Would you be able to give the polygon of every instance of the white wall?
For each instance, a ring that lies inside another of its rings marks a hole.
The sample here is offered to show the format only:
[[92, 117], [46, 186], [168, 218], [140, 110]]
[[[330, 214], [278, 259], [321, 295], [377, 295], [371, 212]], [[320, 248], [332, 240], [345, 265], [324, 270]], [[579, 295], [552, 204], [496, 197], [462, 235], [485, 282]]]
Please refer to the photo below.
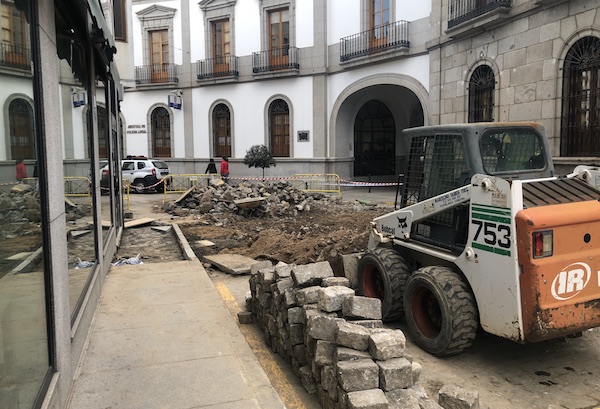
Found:
[[260, 39], [260, 16], [258, 2], [254, 0], [239, 0], [236, 5], [235, 10], [235, 54], [238, 56], [250, 55], [254, 52], [261, 50]]
[[349, 86], [368, 77], [375, 76], [384, 76], [387, 74], [401, 74], [416, 79], [427, 91], [429, 88], [429, 55], [423, 55], [400, 60], [398, 60], [343, 72], [333, 75], [329, 77], [328, 100], [328, 118], [330, 118], [333, 106], [340, 94]]
[[314, 46], [314, 18], [313, 1], [299, 0], [296, 3], [296, 17], [295, 21], [296, 33], [295, 44], [297, 48], [310, 47]]
[[[211, 140], [209, 125], [210, 111], [215, 101], [227, 101], [232, 108], [232, 130], [234, 150], [233, 157], [242, 159], [250, 147], [259, 144], [266, 144], [265, 114], [272, 97], [283, 96], [290, 101], [290, 108], [293, 117], [290, 131], [292, 135], [293, 143], [292, 151], [294, 157], [308, 158], [312, 157], [314, 136], [312, 130], [313, 119], [312, 100], [312, 78], [304, 77], [277, 81], [224, 85], [193, 90], [194, 106], [194, 156], [205, 158], [209, 156]], [[310, 142], [297, 142], [297, 130], [310, 130]]]
[[339, 43], [341, 38], [360, 32], [360, 14], [361, 0], [329, 0], [327, 12], [328, 14], [328, 44], [335, 44]]
[[[167, 104], [168, 100], [168, 90], [159, 90], [151, 91], [130, 92], [126, 92], [124, 100], [121, 105], [121, 109], [125, 119], [125, 127], [124, 131], [126, 140], [127, 148], [126, 155], [149, 155], [149, 150], [148, 140], [150, 129], [149, 116], [150, 110], [156, 103]], [[167, 108], [171, 114], [173, 127], [172, 132], [172, 156], [181, 158], [185, 156], [183, 124], [183, 111], [170, 108]], [[145, 125], [146, 133], [131, 133], [132, 131], [142, 129], [140, 128], [129, 128], [133, 125]]]
[[205, 30], [203, 13], [198, 4], [199, 0], [189, 0], [189, 6], [190, 14], [189, 12], [190, 28], [190, 42], [191, 48], [190, 53], [192, 63], [206, 58], [205, 41]]

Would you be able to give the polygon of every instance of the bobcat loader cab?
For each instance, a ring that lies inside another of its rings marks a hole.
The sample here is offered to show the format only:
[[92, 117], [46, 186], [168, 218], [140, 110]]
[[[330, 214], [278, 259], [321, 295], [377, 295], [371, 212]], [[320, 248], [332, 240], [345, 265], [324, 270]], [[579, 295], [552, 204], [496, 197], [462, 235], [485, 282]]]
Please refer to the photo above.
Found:
[[381, 299], [384, 320], [405, 319], [412, 338], [425, 350], [439, 356], [456, 354], [472, 345], [479, 326], [487, 332], [521, 343], [535, 342], [575, 334], [600, 324], [600, 192], [575, 174], [556, 178], [543, 127], [536, 123], [477, 123], [471, 124], [422, 127], [404, 130], [402, 143], [408, 155], [399, 209], [373, 220], [368, 252], [359, 260], [358, 271], [359, 293]]

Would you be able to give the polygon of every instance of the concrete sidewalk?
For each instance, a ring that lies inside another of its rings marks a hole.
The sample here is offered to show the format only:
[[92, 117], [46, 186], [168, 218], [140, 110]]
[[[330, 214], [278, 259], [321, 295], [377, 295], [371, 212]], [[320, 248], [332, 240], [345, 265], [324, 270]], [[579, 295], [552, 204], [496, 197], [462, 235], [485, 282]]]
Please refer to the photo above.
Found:
[[232, 317], [200, 262], [196, 259], [189, 261], [111, 267], [89, 336], [88, 345], [75, 382], [69, 409], [116, 408], [139, 409], [175, 408], [214, 408], [235, 409], [257, 408], [270, 409], [284, 406]]

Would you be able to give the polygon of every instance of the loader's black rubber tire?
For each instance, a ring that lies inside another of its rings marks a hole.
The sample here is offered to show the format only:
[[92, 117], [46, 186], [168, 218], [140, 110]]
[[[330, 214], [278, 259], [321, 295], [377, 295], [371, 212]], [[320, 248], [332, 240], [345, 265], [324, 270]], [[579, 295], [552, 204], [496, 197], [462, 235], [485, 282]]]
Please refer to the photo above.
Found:
[[421, 348], [436, 356], [447, 356], [457, 354], [470, 347], [475, 339], [478, 326], [478, 312], [474, 297], [462, 276], [447, 267], [437, 266], [430, 266], [419, 269], [407, 279], [403, 302], [406, 321], [411, 337]]
[[382, 304], [382, 315], [383, 321], [392, 321], [402, 319], [404, 315], [402, 301], [403, 292], [409, 273], [406, 261], [395, 250], [388, 248], [378, 248], [363, 255], [358, 264], [358, 291], [360, 295], [380, 299]]

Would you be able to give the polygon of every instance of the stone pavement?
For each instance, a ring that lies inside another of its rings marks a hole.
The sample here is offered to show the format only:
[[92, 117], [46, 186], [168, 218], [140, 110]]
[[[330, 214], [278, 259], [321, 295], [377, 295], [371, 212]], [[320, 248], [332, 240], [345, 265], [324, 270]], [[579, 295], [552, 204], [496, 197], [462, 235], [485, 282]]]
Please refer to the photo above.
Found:
[[[124, 408], [130, 409], [185, 408], [261, 409], [284, 408], [283, 404], [238, 327], [236, 319], [230, 313], [200, 262], [195, 258], [184, 237], [180, 237], [184, 248], [191, 260], [163, 263], [118, 266], [110, 269], [88, 339], [88, 344], [73, 387], [69, 409]], [[342, 190], [343, 201], [362, 200], [393, 205], [396, 189], [389, 187], [358, 188], [353, 187]]]

